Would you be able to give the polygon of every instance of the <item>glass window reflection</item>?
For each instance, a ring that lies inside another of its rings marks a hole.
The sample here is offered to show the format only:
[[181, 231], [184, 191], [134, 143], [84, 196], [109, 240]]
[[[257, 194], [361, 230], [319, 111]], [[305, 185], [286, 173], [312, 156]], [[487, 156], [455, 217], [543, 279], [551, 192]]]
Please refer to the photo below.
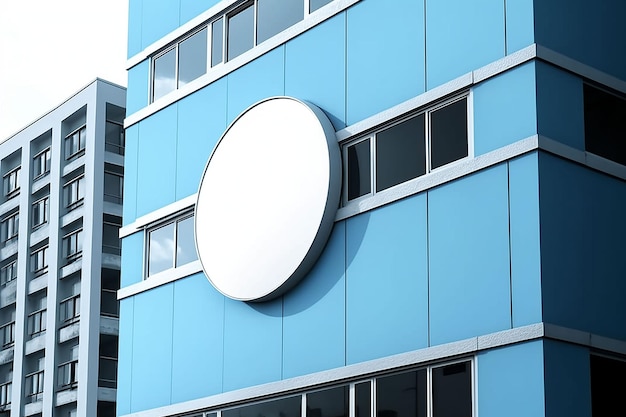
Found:
[[232, 15], [228, 19], [228, 36], [227, 59], [230, 60], [240, 55], [254, 46], [254, 11], [253, 4], [251, 4], [237, 13]]
[[175, 227], [174, 222], [154, 230], [149, 233], [149, 244], [148, 267], [148, 275], [153, 275], [173, 267], [174, 263], [174, 239]]
[[205, 28], [181, 42], [179, 48], [179, 59], [178, 86], [181, 87], [206, 73], [207, 67], [207, 29]]
[[291, 0], [258, 0], [257, 5], [257, 44], [259, 44], [303, 19], [304, 15], [304, 2]]
[[154, 72], [153, 95], [153, 101], [172, 91], [176, 88], [176, 49], [171, 49], [171, 50], [160, 56], [154, 60]]
[[349, 386], [341, 386], [307, 394], [307, 403], [306, 417], [347, 417], [349, 413]]
[[177, 224], [177, 244], [176, 267], [186, 264], [193, 261], [197, 260], [197, 254], [195, 246], [194, 231], [194, 217], [188, 217], [188, 218], [181, 220]]

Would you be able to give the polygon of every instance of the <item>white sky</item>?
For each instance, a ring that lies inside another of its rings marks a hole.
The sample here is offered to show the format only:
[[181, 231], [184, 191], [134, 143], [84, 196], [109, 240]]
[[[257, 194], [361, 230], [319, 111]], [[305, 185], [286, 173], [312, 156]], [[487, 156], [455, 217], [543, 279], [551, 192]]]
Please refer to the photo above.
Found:
[[59, 104], [97, 77], [126, 86], [126, 72], [128, 0], [0, 0], [0, 143]]

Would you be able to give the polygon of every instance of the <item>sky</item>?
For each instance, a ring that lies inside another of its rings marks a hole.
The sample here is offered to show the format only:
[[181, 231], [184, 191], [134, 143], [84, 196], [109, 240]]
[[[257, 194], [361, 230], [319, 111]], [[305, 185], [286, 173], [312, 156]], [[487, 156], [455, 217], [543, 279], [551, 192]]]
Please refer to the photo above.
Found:
[[5, 140], [59, 104], [98, 77], [123, 86], [127, 85], [126, 76], [128, 0], [0, 0], [0, 142]]

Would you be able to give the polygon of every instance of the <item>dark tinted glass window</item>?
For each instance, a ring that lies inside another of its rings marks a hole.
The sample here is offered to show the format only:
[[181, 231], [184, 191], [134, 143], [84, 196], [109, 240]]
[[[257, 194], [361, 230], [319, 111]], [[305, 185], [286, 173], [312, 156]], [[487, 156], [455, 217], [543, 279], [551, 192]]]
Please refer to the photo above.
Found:
[[331, 2], [333, 0], [310, 0], [310, 12], [312, 12]]
[[389, 128], [377, 134], [376, 148], [376, 192], [380, 191], [424, 174], [426, 173], [424, 115], [421, 114]]
[[222, 411], [222, 417], [249, 417], [270, 416], [293, 417], [301, 417], [301, 396], [293, 396], [295, 397], [283, 398], [266, 402], [239, 407]]
[[232, 15], [228, 19], [228, 60], [232, 59], [250, 49], [254, 46], [254, 10], [252, 4]]
[[153, 99], [155, 100], [172, 91], [176, 88], [175, 69], [176, 71], [176, 50], [172, 49], [154, 60], [154, 74]]
[[472, 417], [471, 389], [471, 377], [470, 362], [464, 362], [432, 369], [432, 397], [433, 417]]
[[207, 65], [207, 29], [205, 28], [181, 42], [179, 46], [179, 61], [178, 86], [180, 87], [197, 78], [206, 73]]
[[291, 0], [258, 0], [257, 21], [257, 44], [262, 42], [303, 19], [304, 13], [304, 2]]
[[585, 147], [588, 151], [626, 166], [626, 99], [588, 85], [584, 85], [584, 112], [585, 134]]
[[626, 414], [626, 404], [624, 400], [624, 394], [626, 391], [626, 362], [600, 356], [592, 355], [590, 358], [592, 417], [610, 417], [624, 415]]
[[212, 24], [212, 37], [211, 60], [211, 66], [215, 66], [223, 61], [223, 19], [221, 18]]
[[348, 199], [350, 200], [367, 194], [371, 192], [370, 159], [370, 139], [360, 142], [347, 148], [347, 165], [348, 187]]
[[355, 417], [371, 417], [371, 382], [364, 382], [362, 383], [355, 384]]
[[426, 398], [426, 370], [420, 370], [383, 377], [377, 379], [376, 396], [376, 417], [425, 417], [427, 409]]
[[349, 413], [349, 390], [348, 386], [342, 386], [325, 390], [307, 394], [307, 406], [306, 417], [347, 417]]
[[431, 167], [434, 169], [467, 156], [468, 152], [467, 119], [467, 99], [463, 99], [446, 106], [431, 113], [431, 142]]

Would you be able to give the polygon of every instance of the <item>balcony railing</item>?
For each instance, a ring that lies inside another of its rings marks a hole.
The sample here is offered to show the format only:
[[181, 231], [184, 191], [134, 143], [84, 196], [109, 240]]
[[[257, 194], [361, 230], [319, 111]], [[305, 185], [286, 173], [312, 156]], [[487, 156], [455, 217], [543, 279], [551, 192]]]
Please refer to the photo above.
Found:
[[15, 338], [15, 323], [14, 321], [4, 325], [0, 327], [0, 340], [3, 349], [13, 345]]
[[62, 389], [72, 388], [76, 386], [78, 382], [78, 360], [73, 360], [60, 365], [59, 364], [58, 371], [58, 387]]

